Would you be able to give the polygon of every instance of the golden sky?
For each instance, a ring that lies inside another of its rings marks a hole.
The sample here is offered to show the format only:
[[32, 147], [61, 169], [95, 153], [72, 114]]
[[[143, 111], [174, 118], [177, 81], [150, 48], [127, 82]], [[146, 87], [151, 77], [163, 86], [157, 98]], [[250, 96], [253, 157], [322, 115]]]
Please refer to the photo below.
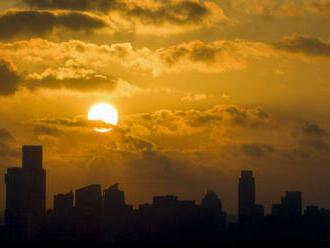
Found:
[[[269, 208], [271, 203], [278, 202], [286, 190], [302, 190], [305, 203], [330, 208], [330, 146], [330, 0], [66, 0], [0, 0], [0, 171], [2, 176], [8, 167], [21, 165], [20, 145], [25, 144], [39, 144], [44, 146], [44, 166], [47, 171], [47, 195], [48, 207], [52, 206], [53, 195], [93, 183], [100, 183], [105, 187], [118, 182], [125, 191], [128, 204], [149, 203], [153, 194], [175, 194], [184, 199], [200, 199], [207, 189], [215, 189], [222, 200], [225, 210], [234, 214], [237, 209], [237, 181], [241, 169], [254, 169], [257, 185], [257, 201]], [[112, 104], [119, 112], [118, 125], [110, 132], [103, 134], [95, 132], [87, 120], [88, 110], [95, 104], [101, 102]], [[0, 181], [0, 210], [5, 207], [5, 186], [3, 176]]]

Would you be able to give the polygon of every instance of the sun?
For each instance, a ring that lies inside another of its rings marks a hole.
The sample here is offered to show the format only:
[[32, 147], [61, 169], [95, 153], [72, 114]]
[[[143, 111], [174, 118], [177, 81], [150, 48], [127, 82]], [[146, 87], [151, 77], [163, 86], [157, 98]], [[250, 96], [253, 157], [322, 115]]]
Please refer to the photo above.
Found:
[[89, 110], [88, 115], [88, 120], [97, 122], [98, 121], [103, 123], [102, 127], [95, 127], [94, 129], [95, 131], [103, 133], [108, 132], [112, 130], [112, 127], [109, 126], [112, 126], [117, 125], [118, 119], [118, 113], [117, 111], [114, 107], [110, 105], [105, 103], [100, 103], [102, 104], [97, 104], [95, 105]]

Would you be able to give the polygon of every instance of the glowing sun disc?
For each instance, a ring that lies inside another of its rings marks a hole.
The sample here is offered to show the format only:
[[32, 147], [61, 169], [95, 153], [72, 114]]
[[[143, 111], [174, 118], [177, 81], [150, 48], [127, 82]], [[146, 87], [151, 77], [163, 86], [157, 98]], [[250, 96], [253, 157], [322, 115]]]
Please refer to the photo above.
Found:
[[[113, 125], [117, 125], [118, 119], [118, 113], [116, 109], [112, 106], [111, 105], [102, 103], [103, 104], [99, 104], [95, 105], [89, 110], [88, 115], [88, 120], [95, 121], [101, 121], [105, 123], [106, 124]], [[112, 128], [99, 128], [95, 127], [94, 129], [95, 131], [103, 133], [108, 132], [112, 130]]]

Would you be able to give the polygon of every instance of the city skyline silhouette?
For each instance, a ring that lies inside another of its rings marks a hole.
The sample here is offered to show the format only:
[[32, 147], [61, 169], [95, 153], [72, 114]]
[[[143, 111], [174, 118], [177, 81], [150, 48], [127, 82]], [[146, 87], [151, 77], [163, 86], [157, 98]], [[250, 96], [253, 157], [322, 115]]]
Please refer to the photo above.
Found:
[[251, 244], [264, 247], [285, 245], [315, 247], [329, 245], [328, 218], [330, 206], [330, 0], [1, 0], [0, 8], [0, 245], [25, 246], [52, 246], [129, 246], [135, 245], [157, 246], [161, 244], [211, 246], [245, 246]]
[[6, 190], [5, 226], [1, 228], [1, 240], [7, 242], [49, 241], [115, 243], [170, 243], [198, 241], [213, 242], [248, 240], [300, 240], [319, 241], [328, 239], [330, 235], [330, 210], [310, 205], [302, 210], [302, 192], [287, 192], [281, 199], [281, 203], [272, 204], [272, 214], [265, 214], [263, 205], [255, 204], [256, 186], [252, 170], [242, 170], [238, 183], [238, 221], [227, 221], [227, 214], [223, 210], [223, 203], [215, 191], [208, 190], [198, 206], [195, 200], [182, 200], [173, 195], [152, 196], [152, 203], [144, 203], [135, 208], [125, 202], [125, 192], [120, 190], [118, 182], [102, 191], [100, 184], [93, 184], [65, 193], [54, 194], [54, 203], [53, 208], [46, 211], [45, 205], [46, 199], [46, 172], [43, 168], [42, 146], [22, 146], [22, 167], [16, 167], [8, 168], [5, 178]]

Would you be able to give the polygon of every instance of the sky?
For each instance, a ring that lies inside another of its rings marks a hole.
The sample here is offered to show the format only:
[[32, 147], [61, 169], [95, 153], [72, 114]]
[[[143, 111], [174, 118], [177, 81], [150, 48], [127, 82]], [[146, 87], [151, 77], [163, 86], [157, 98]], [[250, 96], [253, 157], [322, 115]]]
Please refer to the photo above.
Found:
[[[222, 201], [224, 210], [231, 214], [237, 214], [237, 185], [241, 170], [253, 170], [256, 180], [256, 203], [264, 204], [268, 213], [272, 203], [278, 203], [286, 191], [302, 191], [304, 205], [317, 205], [330, 209], [330, 135], [330, 0], [324, 0], [55, 0], [0, 0], [0, 174], [0, 209], [5, 209], [5, 192], [4, 175], [8, 167], [21, 166], [21, 145], [42, 145], [44, 150], [44, 167], [47, 171], [47, 207], [51, 208], [54, 194], [68, 192], [90, 184], [99, 183], [104, 188], [116, 183], [125, 191], [126, 201], [134, 206], [151, 201], [153, 195], [174, 194], [183, 199], [195, 199], [198, 203], [208, 189], [214, 189]], [[89, 108], [98, 103], [109, 103], [118, 110], [119, 117], [118, 124], [108, 133], [96, 133], [87, 118]]]

